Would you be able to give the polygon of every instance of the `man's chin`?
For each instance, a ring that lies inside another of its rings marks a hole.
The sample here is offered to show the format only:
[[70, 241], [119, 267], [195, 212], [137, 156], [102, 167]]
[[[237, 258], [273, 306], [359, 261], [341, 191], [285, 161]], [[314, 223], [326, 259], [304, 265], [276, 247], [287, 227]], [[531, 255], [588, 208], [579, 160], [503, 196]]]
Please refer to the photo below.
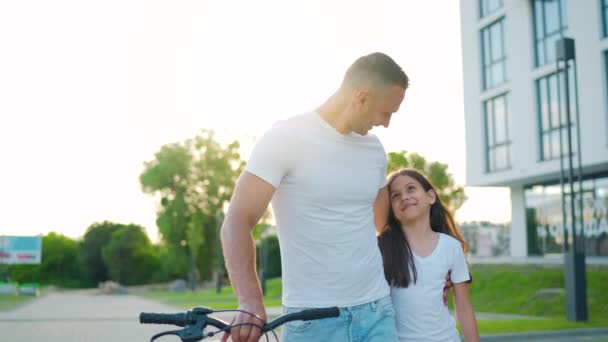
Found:
[[368, 134], [370, 130], [371, 129], [363, 129], [365, 130], [356, 131], [357, 134], [364, 136]]

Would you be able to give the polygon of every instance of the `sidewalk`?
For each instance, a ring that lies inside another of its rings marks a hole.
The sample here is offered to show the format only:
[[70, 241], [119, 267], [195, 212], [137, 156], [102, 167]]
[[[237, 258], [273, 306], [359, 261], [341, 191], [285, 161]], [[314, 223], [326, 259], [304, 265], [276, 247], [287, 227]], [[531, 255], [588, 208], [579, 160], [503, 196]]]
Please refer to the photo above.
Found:
[[604, 341], [608, 341], [608, 328], [592, 328], [588, 329], [579, 329], [554, 331], [538, 332], [516, 333], [504, 334], [482, 335], [480, 339], [482, 341], [494, 342], [505, 341], [537, 341], [572, 342], [592, 341], [597, 342]]
[[95, 295], [76, 293], [53, 293], [33, 300], [12, 310], [0, 312], [0, 340], [8, 342], [35, 342], [39, 341], [52, 342], [101, 342], [111, 341], [115, 342], [148, 341], [152, 335], [170, 326], [141, 325], [138, 321], [139, 312], [175, 312], [180, 310], [172, 306], [128, 295], [120, 296]]
[[[561, 254], [555, 254], [542, 257], [533, 256], [523, 257], [512, 257], [508, 256], [494, 257], [470, 257], [469, 261], [473, 264], [508, 264], [521, 265], [525, 264], [538, 265], [564, 265], [564, 256]], [[604, 257], [599, 257], [585, 256], [585, 262], [587, 266], [608, 266], [608, 258]]]
[[[5, 341], [33, 342], [38, 341], [56, 342], [105, 341], [123, 342], [130, 341], [148, 341], [153, 334], [171, 328], [170, 326], [142, 325], [138, 323], [139, 312], [162, 312], [169, 313], [182, 311], [183, 309], [131, 295], [96, 295], [84, 292], [53, 293], [31, 301], [13, 310], [0, 312], [0, 340]], [[482, 335], [481, 341], [536, 341], [541, 342], [554, 341], [558, 342], [573, 341], [608, 341], [608, 327], [599, 329], [585, 329], [487, 335]], [[487, 313], [478, 313], [478, 317], [485, 319], [531, 319], [527, 316]], [[282, 314], [282, 307], [267, 307], [267, 315], [272, 319]], [[218, 313], [213, 316], [228, 321], [233, 317], [228, 313]], [[204, 341], [218, 341], [222, 337], [218, 336]], [[276, 332], [280, 337], [280, 328]]]

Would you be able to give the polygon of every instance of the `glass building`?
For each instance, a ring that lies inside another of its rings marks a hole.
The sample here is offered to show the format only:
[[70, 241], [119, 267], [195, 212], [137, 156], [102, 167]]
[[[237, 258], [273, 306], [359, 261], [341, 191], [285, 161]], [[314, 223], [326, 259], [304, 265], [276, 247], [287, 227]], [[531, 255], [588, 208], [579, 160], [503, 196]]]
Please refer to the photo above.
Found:
[[[573, 217], [584, 239], [585, 251], [587, 256], [608, 257], [608, 0], [460, 0], [461, 20], [468, 186], [498, 186], [511, 188], [510, 252], [511, 256], [547, 255], [563, 253], [565, 239], [572, 236], [570, 223]], [[568, 74], [569, 84], [566, 88], [564, 72], [557, 73], [555, 42], [564, 37], [575, 39], [576, 59]], [[569, 127], [572, 133], [572, 157], [576, 172], [581, 159], [582, 180], [573, 187], [574, 213], [570, 210], [570, 185], [560, 180], [563, 173], [568, 174], [569, 147], [567, 137]], [[570, 122], [566, 116], [566, 91], [570, 100]]]

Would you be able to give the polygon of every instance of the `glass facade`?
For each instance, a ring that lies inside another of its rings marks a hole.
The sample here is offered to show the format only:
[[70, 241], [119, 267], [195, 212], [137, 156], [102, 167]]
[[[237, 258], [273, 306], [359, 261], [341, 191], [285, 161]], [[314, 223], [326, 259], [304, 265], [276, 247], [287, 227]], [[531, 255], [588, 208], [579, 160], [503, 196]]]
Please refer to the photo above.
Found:
[[603, 37], [608, 37], [608, 0], [601, 0], [601, 4], [602, 22], [602, 33]]
[[[568, 127], [565, 106], [565, 91], [564, 72], [559, 75], [554, 73], [541, 78], [536, 81], [537, 108], [540, 134], [540, 160], [550, 160], [558, 158], [562, 155], [567, 155], [568, 149], [567, 131]], [[569, 68], [570, 121], [572, 125], [576, 124], [576, 109], [574, 81], [574, 73], [572, 68]], [[571, 129], [572, 137], [572, 151], [577, 151], [577, 143], [576, 126]]]
[[490, 172], [507, 169], [511, 168], [511, 159], [510, 148], [511, 142], [509, 128], [510, 117], [507, 102], [507, 95], [505, 94], [491, 99], [484, 102], [485, 121], [486, 133], [486, 171]]
[[506, 75], [506, 56], [504, 44], [504, 19], [500, 19], [481, 30], [482, 65], [483, 83], [483, 89], [490, 89], [505, 82], [507, 78]]
[[[562, 204], [565, 211], [569, 237], [571, 235], [570, 223], [572, 218], [570, 207], [569, 185], [565, 183], [564, 188], [566, 195], [562, 202], [561, 187], [559, 183], [556, 184], [531, 186], [525, 190], [526, 214], [528, 241], [528, 255], [543, 255], [555, 253], [564, 253], [564, 230]], [[585, 252], [586, 256], [608, 256], [608, 175], [597, 176], [583, 181], [582, 193], [583, 207], [582, 211]], [[575, 183], [575, 214], [577, 231], [580, 231], [581, 212], [579, 203], [580, 193], [578, 183]]]
[[479, 0], [480, 17], [483, 17], [495, 11], [503, 6], [503, 0]]
[[535, 39], [536, 61], [536, 66], [541, 66], [555, 61], [555, 45], [556, 41], [563, 37], [566, 33], [568, 26], [566, 8], [566, 0], [534, 0], [533, 8], [534, 14], [534, 27]]

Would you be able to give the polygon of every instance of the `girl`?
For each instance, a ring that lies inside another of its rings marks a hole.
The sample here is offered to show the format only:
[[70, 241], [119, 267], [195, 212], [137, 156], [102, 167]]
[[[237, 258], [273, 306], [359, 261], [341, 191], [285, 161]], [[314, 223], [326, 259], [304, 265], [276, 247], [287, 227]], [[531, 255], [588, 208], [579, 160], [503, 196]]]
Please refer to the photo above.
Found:
[[467, 284], [470, 279], [467, 263], [464, 254], [466, 244], [456, 229], [452, 215], [443, 205], [430, 182], [420, 173], [413, 169], [403, 169], [390, 176], [387, 184], [390, 198], [390, 209], [387, 229], [378, 236], [380, 250], [383, 256], [385, 276], [391, 287], [391, 297], [396, 314], [396, 319], [399, 341], [460, 341], [454, 318], [450, 314], [447, 307], [443, 302], [443, 292], [446, 274], [450, 273], [450, 278], [454, 288], [454, 301], [456, 314], [466, 341], [478, 341], [479, 337], [475, 315], [470, 301]]

